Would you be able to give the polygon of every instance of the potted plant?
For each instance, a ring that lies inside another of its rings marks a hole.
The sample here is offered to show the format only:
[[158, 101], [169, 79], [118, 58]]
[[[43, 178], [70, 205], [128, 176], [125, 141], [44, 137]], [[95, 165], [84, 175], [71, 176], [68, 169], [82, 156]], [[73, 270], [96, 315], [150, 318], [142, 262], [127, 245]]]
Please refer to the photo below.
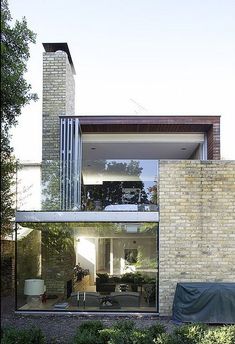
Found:
[[80, 265], [80, 263], [78, 263], [74, 268], [74, 278], [76, 282], [82, 281], [82, 280], [85, 276], [89, 275], [89, 270], [87, 269], [83, 269]]
[[153, 303], [156, 301], [156, 280], [154, 277], [146, 276], [145, 276], [143, 281], [143, 285], [144, 297], [146, 301], [148, 304]]
[[126, 273], [122, 276], [121, 281], [130, 285], [132, 291], [138, 291], [138, 285], [141, 285], [144, 279], [141, 273], [137, 272], [133, 273]]

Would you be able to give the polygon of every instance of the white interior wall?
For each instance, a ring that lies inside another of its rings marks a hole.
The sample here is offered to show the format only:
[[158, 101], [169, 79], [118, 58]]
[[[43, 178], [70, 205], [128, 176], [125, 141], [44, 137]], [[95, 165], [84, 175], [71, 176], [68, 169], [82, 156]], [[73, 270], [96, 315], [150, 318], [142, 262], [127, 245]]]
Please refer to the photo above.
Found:
[[127, 249], [136, 249], [143, 254], [143, 257], [146, 257], [152, 259], [156, 258], [156, 242], [154, 238], [136, 238], [132, 237], [134, 238], [117, 238], [113, 239], [113, 258], [114, 266], [113, 273], [116, 275], [122, 274], [125, 272], [124, 269], [125, 265], [124, 258], [124, 250]]

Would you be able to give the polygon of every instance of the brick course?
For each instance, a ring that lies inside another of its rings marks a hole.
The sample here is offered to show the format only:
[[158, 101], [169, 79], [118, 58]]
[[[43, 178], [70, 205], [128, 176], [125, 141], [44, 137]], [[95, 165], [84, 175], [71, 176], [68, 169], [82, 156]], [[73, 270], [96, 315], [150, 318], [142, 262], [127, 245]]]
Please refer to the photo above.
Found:
[[177, 282], [196, 281], [220, 281], [235, 282], [235, 269], [234, 265], [235, 259], [235, 161], [192, 161], [187, 160], [177, 161], [162, 161], [160, 163], [159, 179], [160, 224], [159, 271], [159, 287], [160, 315], [171, 315], [174, 292]]
[[43, 52], [43, 95], [42, 114], [43, 118], [42, 141], [42, 160], [54, 160], [59, 161], [60, 134], [60, 130], [59, 115], [66, 115], [70, 116], [74, 115], [75, 107], [75, 101], [74, 92], [75, 84], [72, 70], [66, 53], [62, 51], [55, 52]]
[[59, 116], [73, 116], [75, 109], [75, 83], [72, 69], [68, 59], [67, 53], [63, 51], [59, 51], [55, 52], [43, 52], [43, 92], [42, 115], [43, 120], [42, 135], [42, 188], [43, 192], [42, 203], [42, 209], [47, 210], [60, 210], [60, 185], [59, 172], [60, 150], [60, 121]]

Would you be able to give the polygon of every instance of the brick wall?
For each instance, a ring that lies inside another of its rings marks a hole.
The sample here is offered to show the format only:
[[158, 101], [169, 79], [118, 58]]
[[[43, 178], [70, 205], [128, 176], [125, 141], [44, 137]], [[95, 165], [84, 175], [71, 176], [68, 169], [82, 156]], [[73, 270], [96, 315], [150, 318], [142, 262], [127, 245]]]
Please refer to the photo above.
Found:
[[63, 51], [58, 51], [56, 52], [44, 52], [43, 57], [43, 94], [42, 115], [43, 119], [42, 138], [42, 185], [43, 189], [42, 202], [42, 208], [45, 210], [60, 210], [60, 172], [59, 168], [60, 150], [60, 126], [59, 115], [74, 115], [75, 107], [75, 97], [74, 92], [75, 84], [72, 69], [68, 59], [67, 53]]
[[160, 168], [159, 192], [160, 212], [159, 284], [160, 315], [171, 315], [174, 292], [177, 282], [195, 281], [223, 281], [234, 282], [235, 276], [235, 161], [160, 161]]
[[74, 93], [74, 79], [72, 70], [66, 53], [62, 51], [55, 52], [43, 52], [43, 102], [42, 106], [43, 118], [43, 124], [42, 157], [43, 160], [59, 160], [59, 142], [60, 138], [59, 123], [59, 115], [74, 115], [75, 100]]
[[75, 253], [73, 241], [73, 236], [69, 235], [63, 235], [63, 228], [67, 227], [62, 224], [50, 224], [50, 230], [48, 227], [48, 231], [42, 233], [42, 277], [46, 286], [47, 294], [63, 294], [65, 297], [67, 290], [67, 282], [73, 278], [73, 269], [75, 265]]
[[207, 159], [210, 160], [219, 160], [220, 158], [220, 122], [217, 120], [215, 120], [213, 124], [210, 128], [207, 133]]

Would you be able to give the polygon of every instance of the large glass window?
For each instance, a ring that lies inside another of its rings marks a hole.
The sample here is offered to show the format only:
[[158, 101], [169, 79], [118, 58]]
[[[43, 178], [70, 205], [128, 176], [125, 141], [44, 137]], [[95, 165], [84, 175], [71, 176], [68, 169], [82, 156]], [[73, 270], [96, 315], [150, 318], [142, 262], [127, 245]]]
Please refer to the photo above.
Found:
[[17, 310], [91, 311], [157, 312], [158, 260], [157, 244], [158, 238], [158, 225], [154, 223], [97, 223], [27, 223], [18, 225], [17, 234]]
[[82, 177], [82, 210], [95, 211], [103, 210], [104, 211], [158, 211], [157, 200], [157, 189], [158, 167], [158, 160], [122, 160], [83, 160]]

